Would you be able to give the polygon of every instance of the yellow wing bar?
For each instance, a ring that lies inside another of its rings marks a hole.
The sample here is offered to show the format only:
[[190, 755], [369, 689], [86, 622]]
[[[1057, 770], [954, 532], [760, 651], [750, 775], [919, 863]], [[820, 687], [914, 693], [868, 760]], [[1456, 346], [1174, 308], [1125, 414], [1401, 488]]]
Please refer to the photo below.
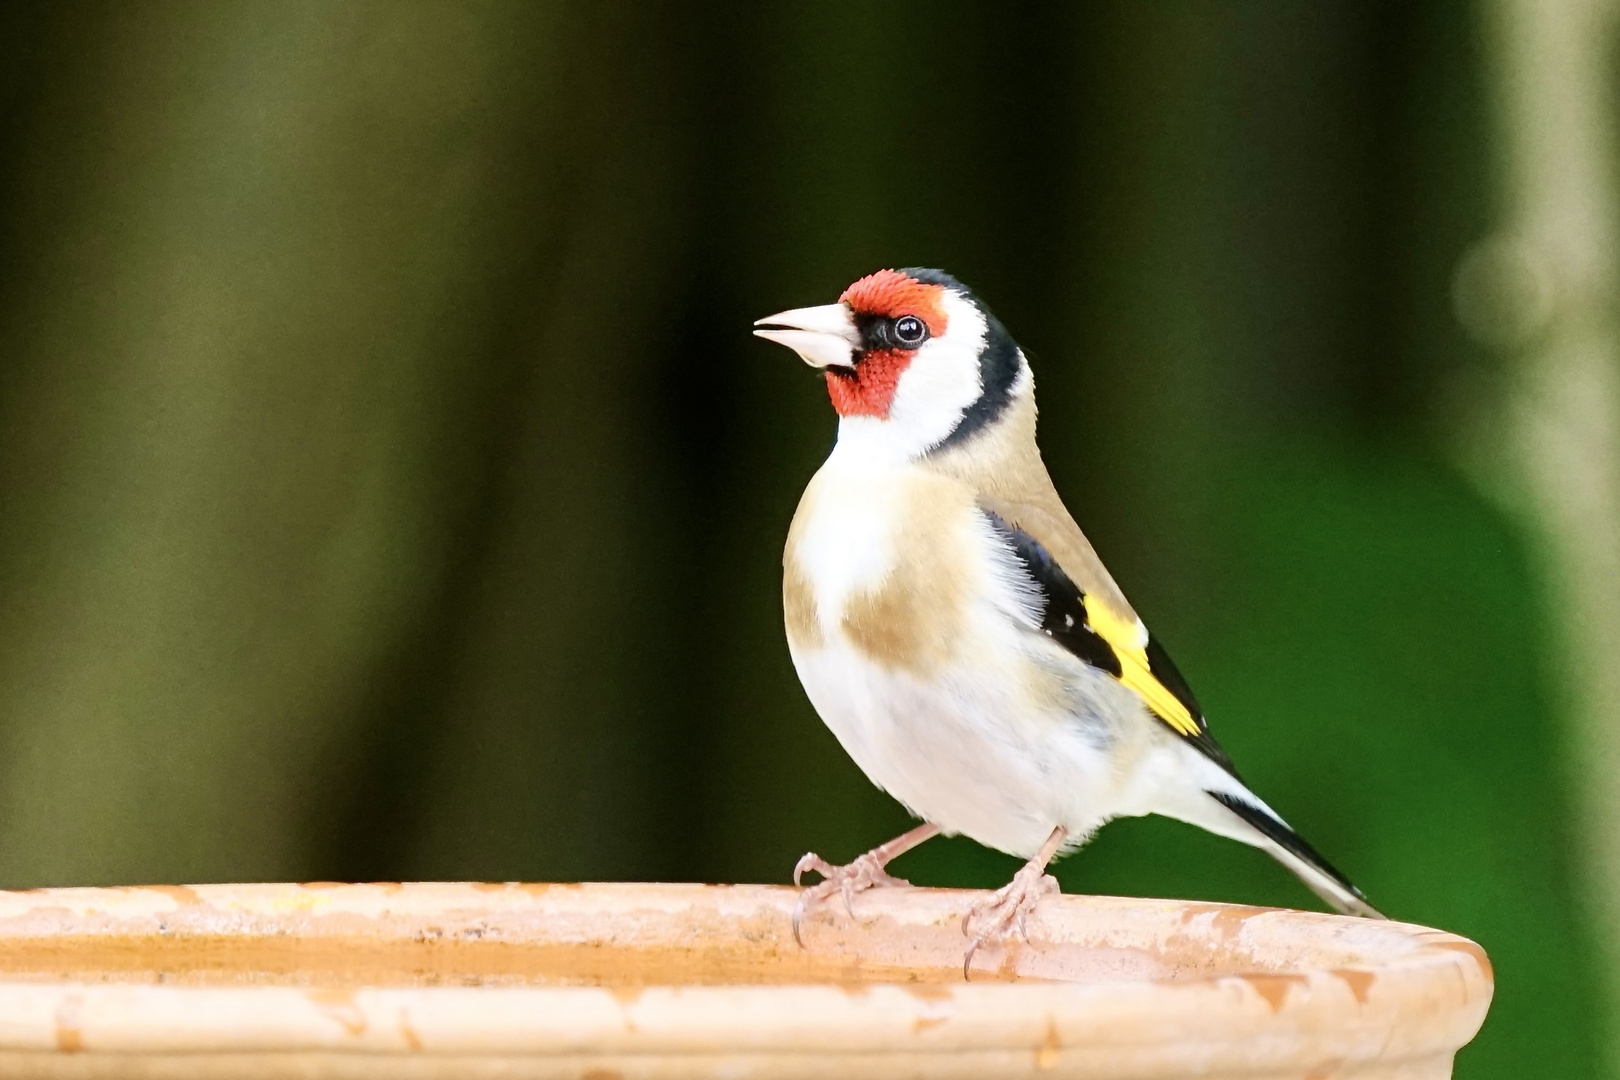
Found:
[[1095, 597], [1086, 595], [1083, 601], [1089, 627], [1107, 643], [1119, 662], [1120, 669], [1119, 680], [1142, 697], [1150, 709], [1173, 729], [1183, 736], [1196, 737], [1202, 733], [1198, 720], [1178, 698], [1153, 674], [1146, 654], [1147, 634], [1139, 620], [1122, 618]]

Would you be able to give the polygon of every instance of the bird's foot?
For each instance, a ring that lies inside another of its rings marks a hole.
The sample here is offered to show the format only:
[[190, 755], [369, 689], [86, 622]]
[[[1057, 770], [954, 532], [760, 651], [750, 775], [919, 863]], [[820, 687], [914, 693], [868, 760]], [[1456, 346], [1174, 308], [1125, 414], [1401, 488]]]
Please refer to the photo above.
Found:
[[963, 934], [972, 939], [963, 964], [964, 979], [969, 979], [974, 955], [981, 946], [992, 941], [998, 943], [1007, 939], [1015, 929], [1027, 941], [1027, 917], [1042, 897], [1061, 892], [1057, 880], [1045, 872], [1045, 859], [1038, 859], [1020, 868], [1009, 883], [972, 908], [963, 919]]
[[802, 947], [801, 924], [803, 917], [810, 907], [836, 894], [842, 894], [847, 913], [854, 917], [852, 902], [856, 894], [876, 887], [909, 886], [910, 882], [888, 874], [878, 852], [874, 851], [862, 855], [845, 865], [837, 866], [830, 864], [813, 852], [805, 854], [794, 867], [793, 883], [800, 886], [802, 876], [809, 871], [819, 874], [823, 880], [803, 889], [792, 915], [792, 928], [795, 939]]

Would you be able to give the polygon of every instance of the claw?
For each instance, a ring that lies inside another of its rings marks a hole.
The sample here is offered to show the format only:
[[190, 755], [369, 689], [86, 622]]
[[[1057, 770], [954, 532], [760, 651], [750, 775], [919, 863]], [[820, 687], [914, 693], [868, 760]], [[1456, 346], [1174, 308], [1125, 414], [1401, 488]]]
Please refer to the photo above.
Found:
[[802, 918], [806, 908], [809, 895], [808, 890], [801, 894], [792, 914], [791, 921], [792, 930], [797, 946], [804, 948], [801, 929]]
[[972, 940], [964, 960], [964, 979], [971, 982], [971, 965], [975, 954], [981, 946], [993, 940], [1004, 941], [1014, 929], [1028, 942], [1027, 917], [1043, 896], [1059, 892], [1057, 880], [1045, 873], [1043, 866], [1031, 864], [1019, 870], [1011, 882], [971, 909], [962, 921], [963, 934]]
[[800, 886], [802, 876], [807, 872], [813, 871], [825, 878], [830, 878], [835, 869], [817, 854], [813, 852], [808, 852], [797, 862], [793, 870], [792, 879], [795, 886]]
[[821, 882], [803, 888], [792, 915], [792, 929], [796, 943], [803, 947], [802, 920], [811, 905], [837, 893], [842, 895], [848, 915], [854, 919], [853, 900], [856, 894], [875, 887], [908, 886], [910, 882], [888, 875], [876, 852], [868, 852], [844, 866], [833, 866], [812, 851], [803, 856], [795, 866], [793, 876], [794, 884], [799, 887], [803, 874], [814, 871], [823, 878]]

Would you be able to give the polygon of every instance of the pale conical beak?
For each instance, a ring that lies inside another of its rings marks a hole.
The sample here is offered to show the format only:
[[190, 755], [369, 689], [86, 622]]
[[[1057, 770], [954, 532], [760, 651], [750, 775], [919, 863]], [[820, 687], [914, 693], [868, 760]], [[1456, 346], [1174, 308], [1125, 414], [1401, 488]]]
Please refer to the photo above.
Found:
[[808, 364], [816, 368], [840, 367], [852, 369], [856, 350], [860, 344], [860, 335], [849, 307], [842, 303], [790, 310], [755, 321], [754, 335], [786, 346], [793, 350]]

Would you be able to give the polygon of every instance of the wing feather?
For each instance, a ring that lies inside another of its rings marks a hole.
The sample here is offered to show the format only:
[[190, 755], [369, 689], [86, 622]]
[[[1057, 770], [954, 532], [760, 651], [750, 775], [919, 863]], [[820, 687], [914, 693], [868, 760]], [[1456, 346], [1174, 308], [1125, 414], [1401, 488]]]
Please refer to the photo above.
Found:
[[1041, 630], [1086, 664], [1108, 673], [1139, 695], [1153, 716], [1231, 774], [1237, 774], [1228, 756], [1211, 735], [1205, 718], [1183, 679], [1159, 643], [1151, 637], [1135, 613], [1123, 614], [1101, 597], [1084, 593], [1038, 540], [986, 508], [985, 515], [1016, 556], [1040, 592], [1044, 602]]

